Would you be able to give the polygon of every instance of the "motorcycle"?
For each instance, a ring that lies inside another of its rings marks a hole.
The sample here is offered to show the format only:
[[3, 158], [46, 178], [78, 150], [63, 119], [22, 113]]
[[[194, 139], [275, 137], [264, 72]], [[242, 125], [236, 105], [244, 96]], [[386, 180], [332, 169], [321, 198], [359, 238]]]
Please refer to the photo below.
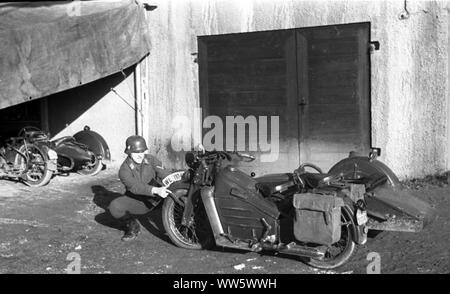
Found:
[[216, 246], [256, 252], [264, 252], [271, 251], [290, 256], [295, 256], [311, 266], [324, 269], [332, 269], [343, 265], [351, 258], [357, 246], [366, 244], [369, 230], [419, 232], [431, 219], [434, 211], [428, 204], [410, 195], [408, 191], [402, 188], [398, 179], [390, 169], [376, 158], [380, 155], [380, 149], [373, 149], [369, 156], [351, 156], [337, 163], [326, 174], [314, 164], [305, 163], [293, 172], [252, 177], [230, 164], [232, 157], [247, 161], [255, 160], [253, 156], [238, 152], [212, 151], [187, 152], [185, 160], [189, 168], [186, 172], [178, 172], [168, 176], [163, 182], [171, 192], [164, 201], [162, 209], [162, 218], [164, 227], [172, 242], [177, 246], [188, 249], [207, 249]]
[[46, 185], [57, 170], [57, 153], [47, 145], [47, 138], [44, 134], [22, 130], [17, 137], [9, 138], [0, 149], [0, 179], [3, 178], [21, 181], [28, 185], [37, 187]]
[[91, 130], [87, 125], [83, 130], [77, 133], [73, 136], [66, 136], [51, 141], [48, 134], [35, 127], [25, 127], [20, 130], [18, 136], [10, 139], [6, 141], [6, 145], [0, 149], [0, 178], [14, 179], [19, 180], [30, 186], [44, 186], [49, 182], [53, 175], [60, 174], [66, 174], [73, 171], [83, 175], [96, 175], [102, 170], [104, 162], [110, 160], [110, 153], [109, 148], [104, 139], [97, 133]]

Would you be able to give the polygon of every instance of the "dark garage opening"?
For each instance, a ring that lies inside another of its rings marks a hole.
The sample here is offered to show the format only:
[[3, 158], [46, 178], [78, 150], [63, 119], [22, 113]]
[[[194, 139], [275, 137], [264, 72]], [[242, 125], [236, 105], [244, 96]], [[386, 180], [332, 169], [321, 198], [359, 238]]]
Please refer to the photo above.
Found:
[[0, 140], [15, 136], [16, 136], [21, 128], [28, 126], [32, 126], [40, 128], [43, 128], [41, 113], [42, 104], [40, 100], [35, 100], [6, 108], [4, 109], [0, 109]]

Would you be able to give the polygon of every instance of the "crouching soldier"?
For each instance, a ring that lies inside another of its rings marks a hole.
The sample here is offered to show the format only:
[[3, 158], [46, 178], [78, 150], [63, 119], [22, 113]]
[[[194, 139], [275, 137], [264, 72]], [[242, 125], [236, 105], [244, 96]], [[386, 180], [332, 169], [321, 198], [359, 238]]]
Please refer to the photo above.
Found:
[[125, 152], [128, 156], [122, 164], [119, 171], [119, 177], [121, 181], [125, 186], [126, 192], [124, 196], [114, 199], [110, 204], [108, 208], [112, 216], [121, 222], [125, 232], [121, 240], [126, 241], [135, 239], [140, 231], [140, 226], [136, 219], [136, 216], [148, 214], [154, 206], [158, 204], [160, 199], [167, 197], [168, 192], [165, 187], [158, 187], [156, 179], [162, 179], [168, 175], [171, 171], [164, 169], [160, 161], [156, 158], [148, 153], [148, 149], [144, 138], [140, 136], [130, 136], [126, 141], [126, 147]]

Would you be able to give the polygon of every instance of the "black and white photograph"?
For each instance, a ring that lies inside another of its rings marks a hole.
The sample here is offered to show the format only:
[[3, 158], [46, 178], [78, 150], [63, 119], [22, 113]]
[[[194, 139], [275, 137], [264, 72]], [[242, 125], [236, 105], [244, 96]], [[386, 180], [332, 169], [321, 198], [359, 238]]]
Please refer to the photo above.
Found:
[[108, 0], [76, 1], [0, 2], [0, 275], [137, 274], [165, 277], [167, 289], [194, 289], [201, 292], [219, 289], [274, 289], [284, 287], [283, 277], [303, 275], [450, 274], [450, 0]]

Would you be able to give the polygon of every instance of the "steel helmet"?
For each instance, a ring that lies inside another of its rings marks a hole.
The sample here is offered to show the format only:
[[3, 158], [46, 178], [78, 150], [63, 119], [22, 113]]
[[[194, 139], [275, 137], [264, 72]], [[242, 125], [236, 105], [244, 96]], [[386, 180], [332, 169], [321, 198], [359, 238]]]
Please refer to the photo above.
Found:
[[145, 139], [141, 136], [134, 135], [127, 138], [126, 143], [126, 147], [124, 152], [128, 154], [133, 153], [141, 153], [147, 150], [148, 150]]

